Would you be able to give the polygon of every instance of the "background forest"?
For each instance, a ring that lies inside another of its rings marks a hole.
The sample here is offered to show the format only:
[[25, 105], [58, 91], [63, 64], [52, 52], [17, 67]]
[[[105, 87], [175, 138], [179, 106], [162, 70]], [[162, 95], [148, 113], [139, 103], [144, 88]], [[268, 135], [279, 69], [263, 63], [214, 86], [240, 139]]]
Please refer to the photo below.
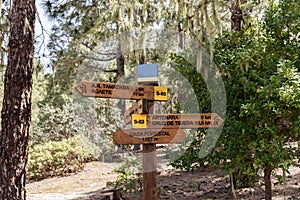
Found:
[[[91, 100], [87, 107], [80, 107], [79, 99], [74, 92], [74, 87], [79, 76], [83, 76], [88, 81], [133, 82], [135, 69], [138, 64], [149, 63], [156, 63], [160, 66], [166, 66], [182, 74], [192, 86], [197, 96], [199, 109], [203, 113], [211, 112], [211, 99], [205, 84], [205, 78], [198, 74], [187, 58], [174, 52], [168, 52], [146, 47], [129, 52], [122, 51], [124, 43], [118, 42], [118, 35], [127, 31], [146, 30], [153, 27], [179, 32], [177, 49], [184, 49], [186, 37], [191, 38], [207, 51], [220, 72], [225, 86], [227, 103], [225, 122], [220, 138], [211, 153], [203, 158], [199, 155], [207, 130], [190, 130], [197, 136], [183, 155], [173, 160], [171, 165], [177, 168], [188, 170], [208, 165], [223, 169], [231, 176], [233, 188], [253, 186], [258, 183], [258, 173], [263, 170], [266, 199], [271, 199], [272, 191], [271, 175], [274, 170], [280, 168], [283, 172], [282, 177], [283, 183], [290, 166], [298, 166], [300, 155], [299, 149], [300, 117], [300, 33], [300, 0], [261, 1], [257, 0], [195, 1], [155, 1], [133, 0], [121, 1], [115, 0], [105, 1], [99, 0], [78, 1], [67, 0], [63, 1], [47, 0], [35, 2], [43, 7], [47, 16], [47, 21], [53, 25], [50, 31], [45, 30], [40, 20], [43, 16], [38, 15], [37, 26], [41, 27], [41, 34], [35, 36], [35, 56], [32, 105], [32, 118], [28, 170], [28, 179], [36, 180], [77, 171], [83, 168], [85, 162], [96, 159], [111, 160], [111, 155], [120, 149], [112, 141], [112, 134], [118, 129], [113, 124], [122, 123], [118, 114], [125, 110], [125, 102], [109, 99], [99, 99]], [[0, 1], [0, 42], [1, 96], [3, 96], [3, 80], [6, 63], [10, 6], [10, 1]], [[174, 95], [165, 107], [168, 112], [189, 112], [188, 101], [182, 106], [176, 99], [181, 97]], [[94, 112], [95, 117], [90, 119], [75, 112], [82, 109]], [[82, 72], [82, 68], [89, 71], [88, 75]], [[128, 40], [128, 46], [135, 42]], [[49, 37], [49, 41], [45, 42], [45, 37]], [[175, 84], [170, 80], [170, 85]], [[168, 70], [162, 73], [168, 74]]]

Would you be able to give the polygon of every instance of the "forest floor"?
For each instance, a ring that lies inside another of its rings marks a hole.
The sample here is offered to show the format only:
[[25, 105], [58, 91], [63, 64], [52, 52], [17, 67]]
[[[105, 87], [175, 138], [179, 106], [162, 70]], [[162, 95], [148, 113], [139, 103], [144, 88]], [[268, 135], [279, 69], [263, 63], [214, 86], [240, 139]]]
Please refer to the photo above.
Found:
[[[92, 162], [87, 164], [83, 171], [64, 177], [55, 177], [27, 184], [27, 200], [86, 200], [90, 199], [95, 200], [105, 199], [102, 192], [106, 187], [107, 182], [116, 180], [117, 175], [111, 172], [121, 163], [110, 163]], [[164, 163], [158, 170], [159, 199], [180, 200], [184, 199], [193, 200], [208, 200], [215, 199], [219, 200], [230, 199], [235, 199], [230, 186], [228, 174], [220, 170], [215, 170], [209, 167], [202, 168], [193, 172], [187, 172], [174, 169]], [[273, 188], [273, 200], [300, 200], [300, 168], [292, 167], [287, 177], [287, 182], [285, 187], [282, 185], [275, 185]], [[264, 186], [256, 186], [256, 187], [235, 190], [237, 199], [242, 200], [264, 200]], [[132, 193], [126, 193], [124, 197], [129, 200], [142, 200], [142, 192], [134, 192]], [[273, 183], [276, 182], [276, 173], [273, 177]], [[280, 175], [280, 171], [276, 171], [277, 175]]]

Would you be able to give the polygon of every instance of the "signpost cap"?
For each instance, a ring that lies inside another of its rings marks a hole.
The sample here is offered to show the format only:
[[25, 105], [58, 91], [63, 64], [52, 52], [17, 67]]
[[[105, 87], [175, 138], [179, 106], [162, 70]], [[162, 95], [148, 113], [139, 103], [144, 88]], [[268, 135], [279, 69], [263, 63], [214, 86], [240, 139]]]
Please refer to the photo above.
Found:
[[138, 69], [137, 78], [138, 84], [145, 84], [150, 85], [148, 84], [154, 85], [158, 85], [158, 64], [140, 64], [139, 66], [138, 64]]

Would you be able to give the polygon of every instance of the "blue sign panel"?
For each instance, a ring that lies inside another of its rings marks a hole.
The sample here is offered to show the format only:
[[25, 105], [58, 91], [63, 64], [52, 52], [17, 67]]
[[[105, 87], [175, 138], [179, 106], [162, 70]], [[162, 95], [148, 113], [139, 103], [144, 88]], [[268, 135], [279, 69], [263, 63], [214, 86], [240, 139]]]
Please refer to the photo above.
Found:
[[142, 65], [138, 65], [138, 75], [137, 79], [139, 84], [148, 83], [153, 83], [157, 84], [158, 82], [158, 65], [156, 64], [140, 64]]

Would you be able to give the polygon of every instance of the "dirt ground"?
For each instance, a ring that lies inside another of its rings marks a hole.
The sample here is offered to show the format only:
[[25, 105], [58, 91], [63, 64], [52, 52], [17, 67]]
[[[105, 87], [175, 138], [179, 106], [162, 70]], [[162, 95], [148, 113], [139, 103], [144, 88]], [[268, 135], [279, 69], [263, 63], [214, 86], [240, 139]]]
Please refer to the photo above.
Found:
[[[229, 176], [228, 177], [224, 171], [216, 171], [210, 168], [201, 168], [203, 169], [193, 172], [188, 172], [176, 170], [168, 170], [162, 173], [159, 177], [159, 199], [178, 200], [186, 199], [191, 200], [209, 200], [213, 199], [222, 200], [226, 199], [231, 200], [235, 198], [230, 187]], [[288, 181], [285, 188], [281, 185], [273, 186], [273, 200], [300, 200], [300, 168], [291, 168], [291, 175], [288, 176]], [[256, 186], [258, 187], [240, 189], [236, 190], [236, 199], [243, 200], [264, 200], [264, 195], [263, 186]], [[127, 194], [128, 199], [133, 200], [138, 200], [142, 199], [142, 192], [137, 193]]]
[[106, 182], [111, 181], [115, 181], [117, 177], [117, 174], [110, 173], [120, 164], [118, 163], [109, 163], [95, 162], [91, 162], [86, 165], [83, 171], [79, 172], [79, 173], [64, 177], [56, 177], [30, 183], [26, 185], [27, 193], [27, 200], [62, 200], [66, 199], [70, 200], [81, 199], [79, 200], [90, 199], [102, 199], [103, 195], [99, 192], [105, 188], [106, 188]]
[[[65, 177], [57, 177], [27, 184], [27, 199], [32, 200], [61, 200], [66, 199], [70, 200], [105, 199], [102, 192], [106, 186], [106, 182], [116, 180], [117, 175], [112, 173], [112, 170], [117, 167], [119, 163], [109, 163], [93, 162], [87, 164], [84, 170], [80, 173]], [[215, 199], [219, 200], [230, 199], [235, 199], [230, 187], [229, 178], [223, 171], [216, 171], [210, 168], [205, 168], [192, 172], [187, 172], [173, 169], [165, 166], [158, 169], [159, 175], [158, 177], [159, 199], [180, 200], [184, 199], [189, 200], [208, 200]], [[294, 167], [290, 169], [291, 174], [287, 175], [287, 183], [286, 187], [279, 185], [273, 186], [273, 192], [274, 200], [300, 200], [300, 169]], [[236, 190], [237, 199], [242, 200], [264, 200], [263, 186], [258, 186], [253, 188], [248, 188]], [[142, 192], [136, 192], [134, 193], [128, 193], [124, 196], [130, 200], [142, 200]]]

